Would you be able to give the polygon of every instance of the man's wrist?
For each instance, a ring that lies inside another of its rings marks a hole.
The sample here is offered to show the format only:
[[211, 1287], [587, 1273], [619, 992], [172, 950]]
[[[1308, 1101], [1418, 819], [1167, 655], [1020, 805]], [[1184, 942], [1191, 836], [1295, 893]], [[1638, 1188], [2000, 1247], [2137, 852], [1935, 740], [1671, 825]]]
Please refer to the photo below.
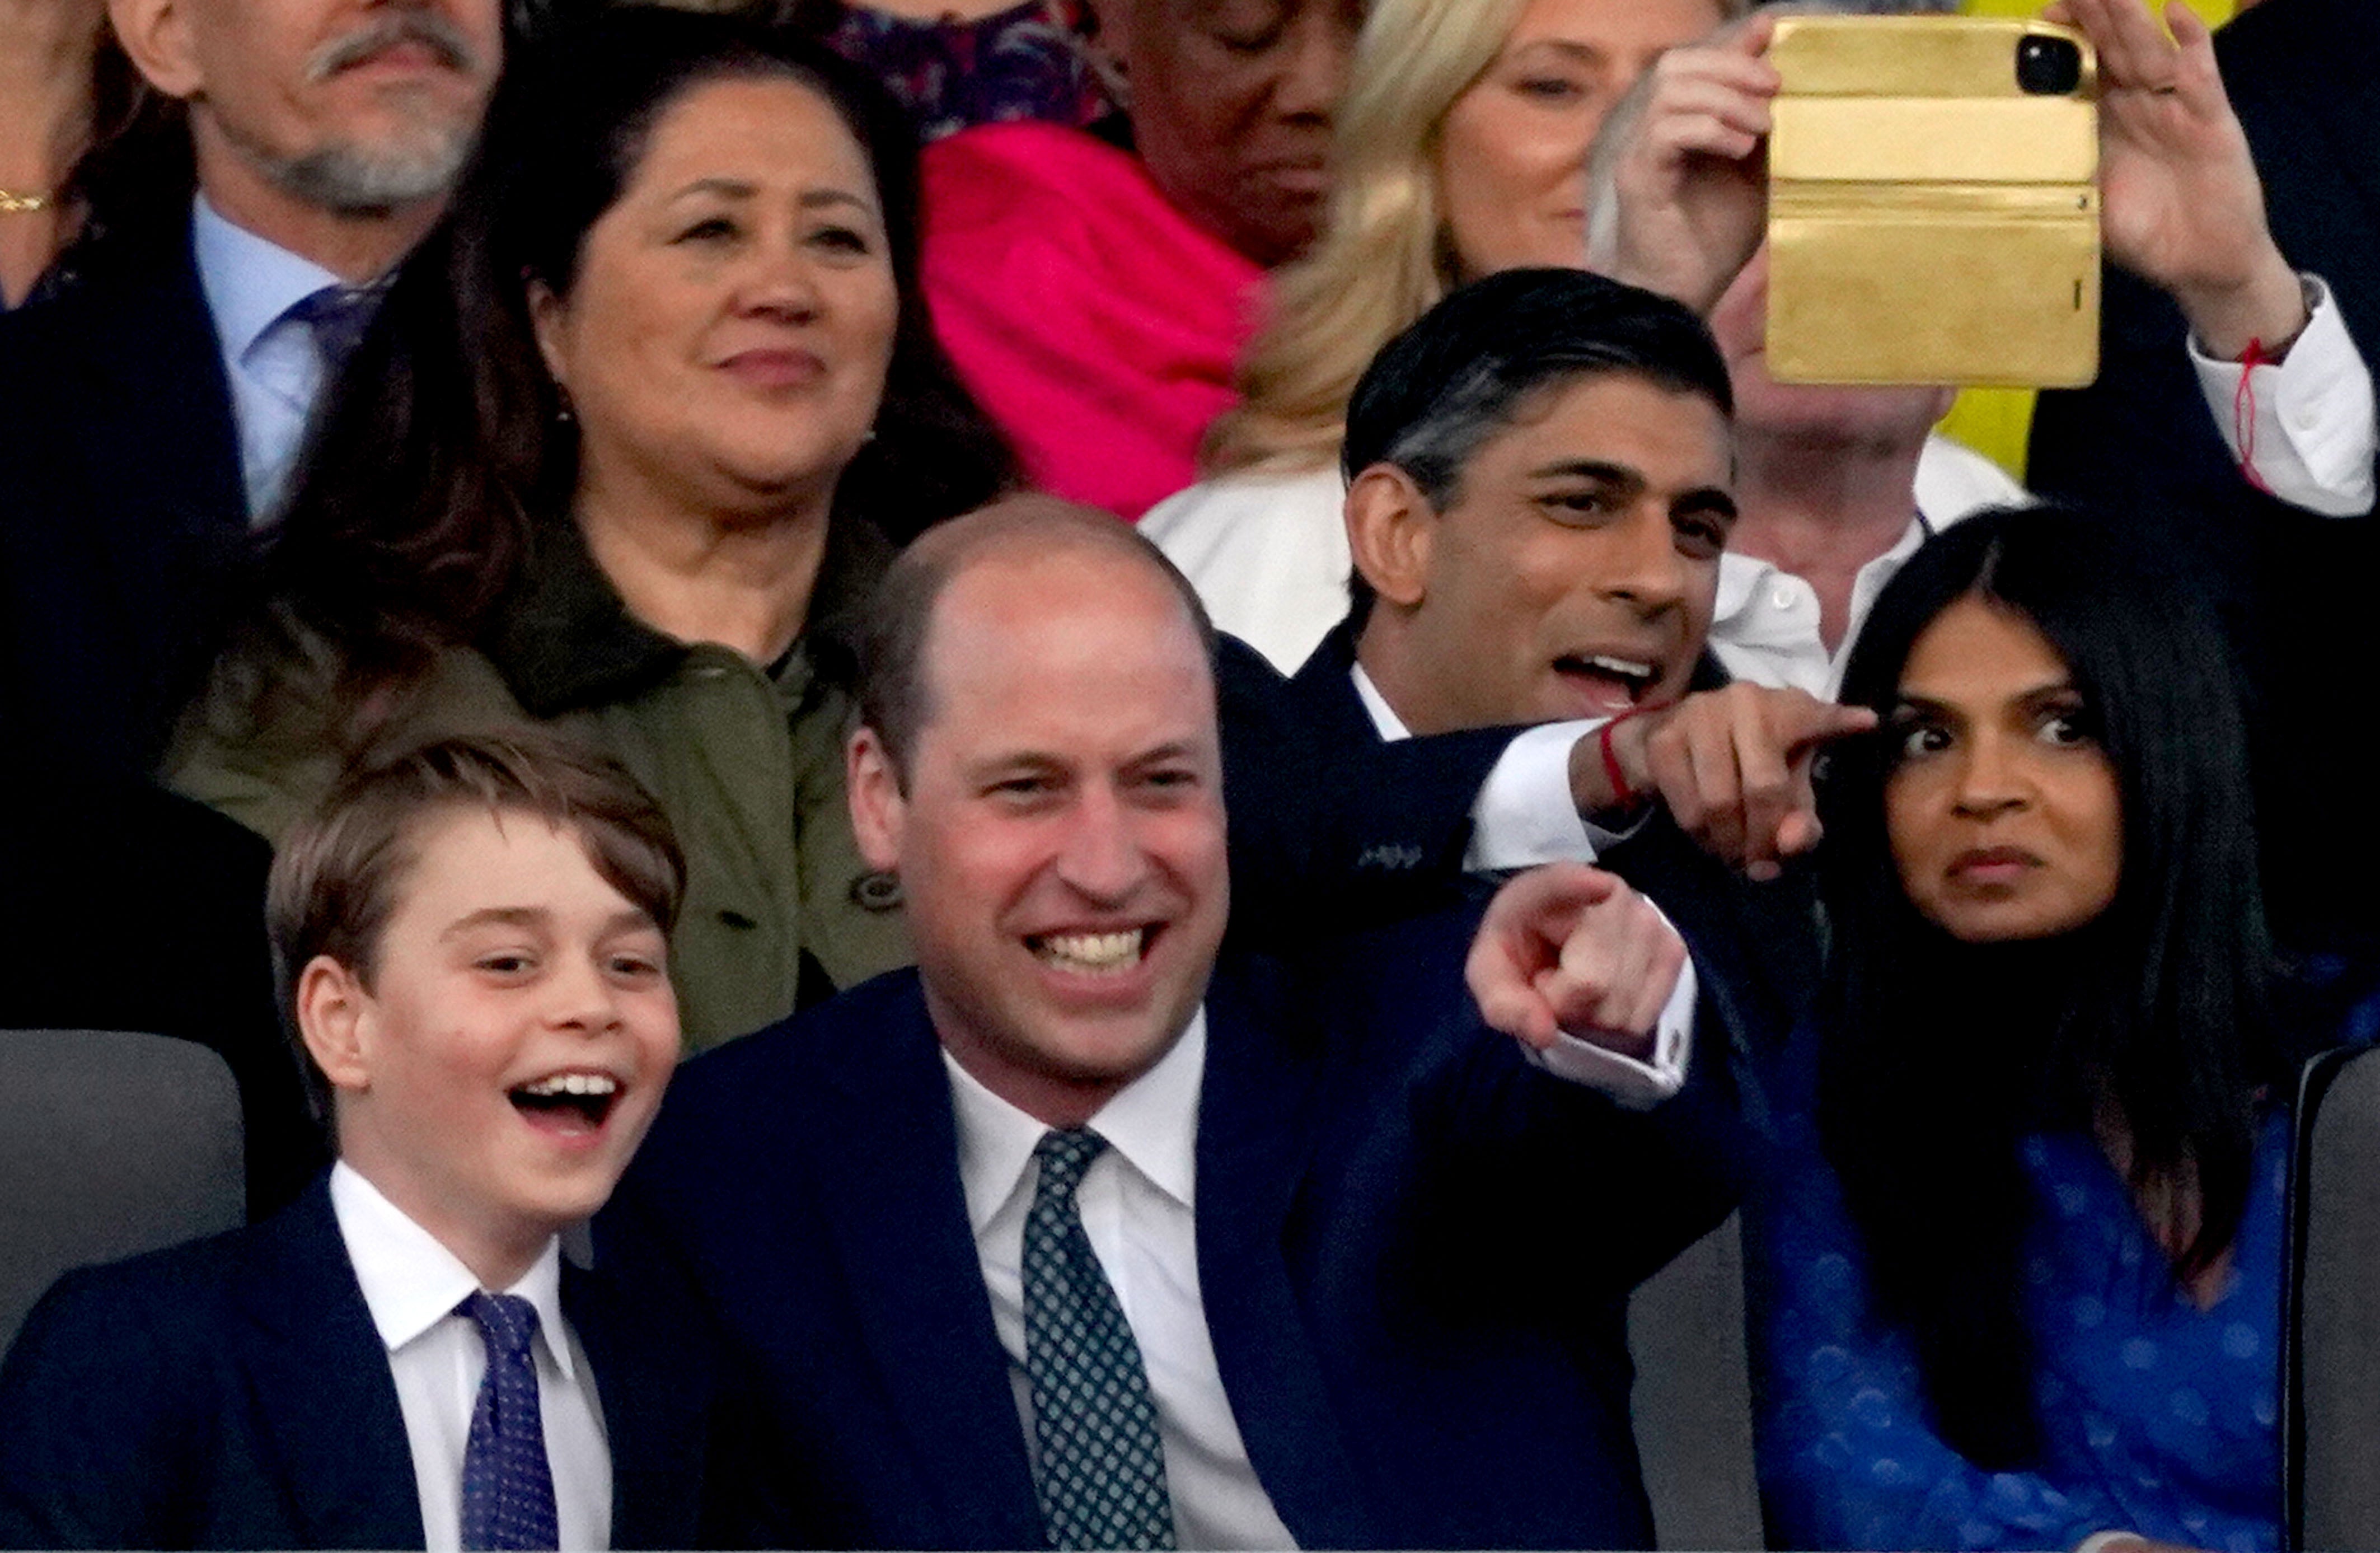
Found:
[[1572, 747], [1569, 763], [1572, 793], [1582, 818], [1622, 822], [1651, 798], [1652, 784], [1645, 757], [1645, 725], [1640, 713], [1621, 714], [1581, 734]]
[[2239, 285], [2175, 290], [2193, 337], [2206, 355], [2216, 360], [2235, 362], [2244, 359], [2252, 348], [2260, 361], [2277, 362], [2311, 321], [2313, 302], [2302, 279], [2289, 266], [2277, 249], [2271, 249]]

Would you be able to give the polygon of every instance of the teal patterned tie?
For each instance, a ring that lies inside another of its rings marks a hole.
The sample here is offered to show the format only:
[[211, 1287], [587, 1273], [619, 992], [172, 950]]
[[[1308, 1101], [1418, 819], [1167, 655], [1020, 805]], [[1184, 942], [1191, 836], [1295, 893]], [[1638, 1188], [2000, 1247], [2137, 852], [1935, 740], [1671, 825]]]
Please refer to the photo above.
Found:
[[1097, 1133], [1085, 1130], [1046, 1133], [1036, 1148], [1039, 1177], [1023, 1236], [1023, 1275], [1026, 1365], [1037, 1444], [1037, 1486], [1050, 1547], [1063, 1549], [1173, 1549], [1175, 1532], [1156, 1414], [1140, 1351], [1081, 1222], [1075, 1194], [1085, 1171], [1109, 1145]]

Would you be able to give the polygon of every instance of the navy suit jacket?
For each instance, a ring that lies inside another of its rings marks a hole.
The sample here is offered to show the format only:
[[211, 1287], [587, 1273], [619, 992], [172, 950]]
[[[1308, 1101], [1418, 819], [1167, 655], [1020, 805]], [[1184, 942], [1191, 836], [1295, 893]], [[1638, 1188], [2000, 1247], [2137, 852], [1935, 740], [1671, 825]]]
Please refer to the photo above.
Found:
[[[1715, 1050], [1723, 1037], [1731, 1048], [1741, 1106], [1761, 1104], [1755, 1078], [1779, 1051], [1810, 1010], [1821, 972], [1814, 870], [1794, 867], [1778, 882], [1752, 884], [1703, 850], [1658, 807], [1630, 835], [1597, 856], [1597, 863], [1658, 904], [1693, 949], [1705, 1003], [1703, 1049]], [[1379, 752], [1485, 737], [1493, 751], [1469, 780], [1472, 791], [1459, 800], [1463, 843], [1467, 846], [1469, 808], [1494, 759], [1517, 730], [1508, 728], [1385, 744], [1351, 681], [1355, 659], [1354, 632], [1344, 623], [1330, 633], [1289, 684], [1290, 713], [1332, 765], [1355, 771]], [[1695, 690], [1714, 689], [1727, 682], [1715, 659], [1706, 656], [1693, 683]]]
[[[1288, 1529], [1305, 1547], [1647, 1547], [1650, 1530], [1629, 1422], [1624, 1305], [1629, 1288], [1722, 1216], [1726, 1195], [1694, 1093], [1645, 1117], [1536, 1071], [1470, 1013], [1457, 971], [1468, 914], [1323, 953], [1294, 978], [1269, 962], [1230, 959], [1208, 990], [1208, 1047], [1196, 1136], [1198, 1273], [1220, 1372], [1255, 1469]], [[712, 1473], [744, 1540], [759, 1547], [1022, 1547], [1043, 1542], [1028, 1458], [963, 1196], [949, 1080], [915, 972], [897, 972], [688, 1064], [598, 1231], [599, 1266], [704, 1313], [741, 1395], [749, 1460]]]
[[[288, 1210], [261, 1225], [63, 1278], [30, 1316], [0, 1372], [0, 1547], [419, 1548], [425, 1543], [412, 1460], [388, 1359], [349, 1263], [324, 1183], [319, 1181]], [[674, 1547], [698, 1545], [706, 1372], [618, 1317], [608, 1291], [565, 1267], [564, 1303], [594, 1373], [613, 1463], [613, 1547]]]
[[62, 296], [0, 318], [0, 714], [42, 758], [139, 778], [153, 770], [173, 720], [202, 681], [253, 558], [229, 387], [183, 218], [175, 241], [150, 251], [122, 243]]

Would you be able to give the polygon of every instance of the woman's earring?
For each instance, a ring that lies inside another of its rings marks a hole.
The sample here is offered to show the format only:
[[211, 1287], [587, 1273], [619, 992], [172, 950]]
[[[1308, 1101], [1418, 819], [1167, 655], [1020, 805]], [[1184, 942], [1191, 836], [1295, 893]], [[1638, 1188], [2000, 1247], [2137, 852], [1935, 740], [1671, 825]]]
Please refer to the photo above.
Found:
[[553, 385], [556, 400], [552, 419], [559, 427], [574, 424], [575, 417], [567, 392], [558, 382]]

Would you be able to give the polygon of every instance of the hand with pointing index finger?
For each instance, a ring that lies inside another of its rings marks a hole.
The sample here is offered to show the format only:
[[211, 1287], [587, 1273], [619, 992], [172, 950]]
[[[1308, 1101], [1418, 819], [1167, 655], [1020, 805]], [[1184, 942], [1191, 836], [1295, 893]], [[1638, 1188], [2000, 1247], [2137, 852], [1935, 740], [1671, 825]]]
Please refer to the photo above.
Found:
[[1613, 792], [1597, 736], [1590, 735], [1572, 752], [1572, 785], [1582, 814], [1613, 814], [1628, 799], [1658, 799], [1676, 823], [1706, 849], [1758, 881], [1779, 878], [1783, 861], [1815, 848], [1821, 834], [1811, 773], [1817, 751], [1831, 740], [1873, 730], [1877, 717], [1870, 709], [1835, 705], [1797, 690], [1741, 683], [1689, 696], [1670, 709], [1623, 720], [1609, 730], [1609, 748], [1627, 791]]
[[1466, 980], [1488, 1024], [1538, 1050], [1549, 1049], [1564, 1034], [1640, 1060], [1651, 1052], [1658, 1022], [1688, 959], [1683, 940], [1652, 904], [1612, 874], [1579, 864], [1557, 864], [1525, 872], [1506, 884], [1488, 907], [1466, 965]]

